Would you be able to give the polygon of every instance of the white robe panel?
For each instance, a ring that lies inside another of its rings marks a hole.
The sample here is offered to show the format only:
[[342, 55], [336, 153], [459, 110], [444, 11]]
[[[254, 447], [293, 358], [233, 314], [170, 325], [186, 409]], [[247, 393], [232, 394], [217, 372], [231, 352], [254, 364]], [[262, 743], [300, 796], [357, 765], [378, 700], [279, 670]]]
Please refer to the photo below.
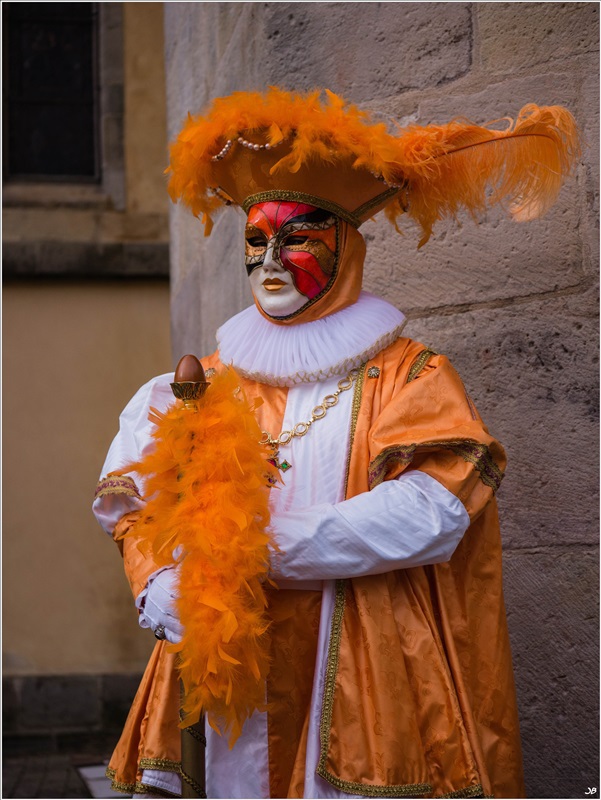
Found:
[[[345, 470], [340, 468], [347, 463], [353, 389], [340, 393], [338, 404], [328, 410], [324, 418], [313, 423], [305, 436], [292, 439], [290, 443], [280, 448], [280, 460], [286, 459], [292, 466], [283, 476], [284, 486], [270, 490], [270, 510], [274, 517], [283, 512], [310, 507], [322, 503], [337, 503], [344, 499]], [[207, 726], [207, 796], [214, 798], [269, 798], [267, 715], [256, 713], [246, 725], [233, 750], [228, 752], [226, 743]], [[305, 786], [305, 797], [347, 797], [315, 775], [319, 754], [319, 726], [331, 620], [335, 593], [334, 582], [279, 581], [279, 586], [288, 589], [323, 589], [323, 595], [315, 675], [311, 702]], [[336, 377], [323, 382], [299, 385], [289, 389], [282, 430], [291, 430], [297, 423], [309, 421], [314, 407], [323, 402], [325, 396], [336, 391], [340, 379]], [[280, 432], [269, 431], [274, 436]]]

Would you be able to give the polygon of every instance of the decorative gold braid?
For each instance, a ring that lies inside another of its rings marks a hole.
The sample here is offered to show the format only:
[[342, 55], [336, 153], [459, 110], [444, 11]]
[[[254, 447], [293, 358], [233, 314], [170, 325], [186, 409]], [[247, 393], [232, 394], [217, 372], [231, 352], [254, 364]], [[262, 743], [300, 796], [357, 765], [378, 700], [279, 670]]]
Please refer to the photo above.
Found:
[[353, 227], [358, 228], [362, 221], [357, 215], [326, 199], [301, 192], [292, 190], [271, 190], [258, 193], [250, 196], [245, 199], [242, 204], [243, 211], [247, 214], [251, 207], [255, 204], [277, 200], [301, 202], [309, 204], [331, 212], [352, 225]]
[[119, 476], [109, 475], [99, 480], [95, 492], [95, 499], [106, 495], [117, 494], [123, 494], [141, 499], [141, 495], [136, 484], [132, 478], [128, 476]]
[[437, 355], [437, 353], [430, 349], [425, 349], [419, 353], [416, 359], [413, 363], [409, 371], [408, 377], [406, 382], [408, 383], [414, 380], [418, 375], [432, 356]]
[[111, 788], [115, 791], [127, 794], [133, 794], [136, 786], [135, 782], [131, 783], [120, 782], [115, 780], [116, 774], [116, 770], [107, 766], [105, 773], [106, 777], [111, 780]]
[[136, 790], [136, 783], [129, 784], [111, 780], [111, 788], [113, 791], [129, 795], [131, 796]]
[[351, 421], [348, 450], [345, 471], [344, 485], [345, 489], [345, 498], [346, 496], [351, 460], [352, 449], [358, 416], [360, 408], [363, 388], [366, 371], [367, 361], [358, 370], [353, 396], [351, 415]]
[[401, 187], [392, 187], [373, 198], [354, 210], [353, 214], [362, 221], [368, 214], [370, 210], [380, 205], [385, 201], [392, 198], [399, 193]]
[[155, 795], [162, 798], [179, 798], [181, 795], [169, 792], [170, 791], [165, 790], [151, 784], [146, 784], [142, 782], [136, 782], [133, 793], [140, 794], [148, 794]]
[[[111, 787], [113, 791], [131, 795], [135, 793], [151, 793], [166, 798], [178, 797], [179, 795], [163, 790], [158, 787], [138, 781], [130, 783], [122, 782], [116, 780], [116, 770], [107, 766], [105, 774], [111, 781]], [[141, 759], [138, 764], [138, 770], [149, 769], [154, 768], [176, 773], [181, 776], [181, 770], [179, 762], [173, 761], [166, 759], [158, 759], [148, 758], [146, 759]], [[203, 798], [207, 795], [199, 795]]]
[[433, 786], [427, 783], [390, 785], [380, 786], [347, 781], [337, 778], [329, 773], [321, 773], [318, 768], [317, 772], [323, 778], [342, 791], [351, 794], [357, 794], [368, 797], [390, 797], [394, 798], [403, 797], [419, 797], [433, 792]]
[[182, 729], [186, 732], [194, 739], [205, 747], [207, 743], [206, 736], [198, 731], [194, 725]]
[[488, 447], [485, 445], [473, 445], [469, 443], [451, 443], [446, 446], [466, 461], [472, 463], [480, 474], [480, 478], [484, 484], [496, 491], [499, 487], [504, 476], [503, 473], [493, 460]]
[[142, 758], [139, 762], [139, 770], [148, 769], [154, 769], [171, 772], [179, 773], [181, 769], [181, 762], [168, 759], [158, 758]]
[[483, 788], [481, 784], [476, 784], [447, 794], [441, 795], [440, 798], [484, 798], [488, 796], [484, 794]]
[[327, 774], [326, 765], [330, 739], [330, 733], [333, 709], [333, 702], [340, 647], [343, 617], [345, 605], [346, 586], [347, 582], [344, 578], [336, 581], [336, 589], [335, 606], [333, 614], [328, 651], [326, 674], [322, 704], [322, 713], [320, 727], [321, 750], [317, 773], [323, 777]]
[[475, 469], [479, 472], [480, 480], [494, 491], [498, 490], [503, 477], [503, 474], [492, 458], [488, 446], [468, 440], [457, 440], [444, 442], [425, 442], [417, 444], [400, 445], [388, 447], [373, 460], [369, 467], [369, 484], [371, 489], [382, 482], [387, 465], [391, 462], [397, 462], [403, 464], [409, 464], [412, 460], [416, 451], [428, 448], [435, 449], [449, 449], [457, 455], [474, 465]]
[[196, 795], [200, 798], [206, 798], [207, 796], [203, 788], [190, 776], [182, 770], [180, 770], [180, 775], [183, 781], [185, 781], [188, 785], [192, 787]]

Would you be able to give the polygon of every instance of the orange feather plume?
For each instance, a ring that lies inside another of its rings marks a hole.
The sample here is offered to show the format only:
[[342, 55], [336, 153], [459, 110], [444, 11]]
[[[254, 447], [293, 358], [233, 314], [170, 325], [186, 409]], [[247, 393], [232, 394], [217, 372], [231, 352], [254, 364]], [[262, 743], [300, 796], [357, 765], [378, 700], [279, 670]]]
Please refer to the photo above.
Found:
[[181, 200], [197, 216], [202, 216], [207, 234], [210, 230], [213, 213], [223, 206], [223, 200], [213, 193], [212, 159], [228, 140], [236, 140], [241, 134], [261, 131], [272, 146], [287, 138], [292, 149], [271, 168], [286, 189], [286, 174], [296, 172], [302, 164], [312, 164], [317, 171], [321, 162], [338, 163], [345, 169], [351, 156], [353, 170], [367, 170], [380, 176], [386, 184], [403, 186], [386, 208], [387, 216], [396, 228], [398, 217], [407, 212], [422, 228], [420, 246], [428, 240], [435, 222], [465, 209], [474, 215], [496, 203], [507, 202], [515, 220], [525, 220], [540, 216], [553, 204], [563, 181], [572, 170], [580, 154], [578, 129], [570, 112], [560, 106], [540, 107], [531, 104], [524, 107], [504, 132], [458, 119], [444, 125], [412, 126], [391, 136], [383, 123], [373, 124], [367, 114], [326, 89], [326, 102], [321, 101], [318, 91], [303, 95], [271, 87], [266, 93], [237, 93], [216, 100], [204, 115], [190, 116], [171, 148], [169, 190], [172, 200]]
[[180, 644], [169, 646], [180, 654], [179, 669], [184, 688], [182, 727], [194, 724], [204, 712], [215, 731], [229, 733], [231, 747], [241, 733], [243, 723], [257, 709], [265, 709], [265, 681], [269, 666], [269, 643], [264, 582], [268, 579], [269, 557], [268, 476], [276, 477], [259, 442], [261, 433], [252, 408], [242, 393], [236, 373], [230, 368], [213, 378], [195, 413], [177, 402], [164, 413], [151, 409], [150, 419], [157, 425], [154, 431], [155, 449], [139, 462], [126, 466], [120, 473], [135, 471], [146, 478], [147, 506], [130, 535], [142, 538], [141, 549], [151, 554], [158, 566], [178, 564], [180, 591], [176, 606], [185, 632]]
[[[409, 215], [421, 225], [423, 233], [419, 247], [429, 240], [434, 222], [449, 216], [454, 217], [462, 209], [467, 209], [473, 216], [498, 203], [507, 203], [511, 214], [516, 221], [525, 221], [540, 217], [553, 205], [565, 178], [571, 171], [580, 153], [578, 132], [572, 114], [561, 106], [541, 107], [531, 104], [522, 109], [515, 123], [511, 119], [506, 131], [496, 131], [464, 121], [455, 121], [443, 126], [410, 127], [401, 137], [406, 160], [402, 168], [408, 180], [407, 198]], [[386, 209], [387, 218], [394, 223], [404, 210], [396, 197]]]

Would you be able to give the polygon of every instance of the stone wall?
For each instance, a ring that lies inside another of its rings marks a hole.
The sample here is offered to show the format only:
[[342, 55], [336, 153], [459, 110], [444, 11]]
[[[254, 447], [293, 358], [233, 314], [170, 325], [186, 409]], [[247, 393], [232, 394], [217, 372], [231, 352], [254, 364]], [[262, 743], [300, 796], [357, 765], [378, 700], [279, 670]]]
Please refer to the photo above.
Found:
[[[489, 426], [508, 449], [509, 471], [499, 496], [504, 534], [506, 595], [519, 694], [528, 794], [532, 797], [579, 797], [598, 784], [597, 575], [597, 320], [596, 286], [598, 238], [598, 5], [594, 3], [196, 3], [167, 5], [165, 21], [169, 136], [173, 138], [188, 110], [196, 112], [213, 97], [240, 89], [262, 89], [273, 83], [293, 90], [325, 86], [373, 111], [378, 119], [425, 124], [464, 115], [478, 122], [514, 115], [528, 102], [566, 105], [579, 120], [587, 145], [575, 177], [566, 184], [554, 209], [541, 221], [519, 226], [494, 210], [476, 227], [470, 219], [439, 225], [429, 245], [417, 252], [418, 231], [407, 225], [401, 238], [382, 220], [366, 223], [363, 232], [368, 242], [365, 288], [390, 300], [408, 314], [407, 334], [450, 356]], [[243, 215], [232, 211], [220, 216], [210, 240], [203, 239], [201, 225], [178, 208], [171, 211], [172, 311], [174, 355], [213, 350], [215, 327], [250, 301], [241, 256]]]

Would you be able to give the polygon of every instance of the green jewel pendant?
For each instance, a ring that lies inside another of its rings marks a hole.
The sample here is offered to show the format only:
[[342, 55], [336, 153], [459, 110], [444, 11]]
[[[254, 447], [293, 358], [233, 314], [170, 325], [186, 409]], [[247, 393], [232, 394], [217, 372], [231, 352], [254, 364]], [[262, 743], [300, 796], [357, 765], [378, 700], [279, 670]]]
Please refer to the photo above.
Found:
[[276, 450], [272, 457], [267, 459], [268, 463], [272, 465], [283, 472], [285, 472], [293, 466], [286, 460], [279, 462], [279, 450]]

